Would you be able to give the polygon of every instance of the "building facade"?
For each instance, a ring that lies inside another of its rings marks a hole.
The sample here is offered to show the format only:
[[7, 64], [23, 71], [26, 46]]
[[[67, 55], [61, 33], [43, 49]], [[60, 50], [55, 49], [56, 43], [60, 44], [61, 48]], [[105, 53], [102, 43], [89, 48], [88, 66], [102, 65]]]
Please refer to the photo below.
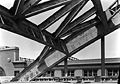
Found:
[[[67, 69], [68, 67], [67, 76], [70, 77], [68, 76], [72, 77], [77, 76], [92, 77], [97, 76], [101, 76], [101, 59], [91, 59], [87, 60], [89, 59], [85, 60], [74, 59], [68, 58], [71, 60], [68, 60], [68, 65]], [[105, 76], [107, 76], [111, 77], [116, 76], [116, 78], [119, 74], [120, 64], [120, 58], [106, 58], [105, 61]], [[51, 72], [49, 70], [47, 76], [63, 77], [66, 76], [64, 70], [64, 62], [62, 62], [62, 63], [52, 69]]]
[[[60, 63], [60, 64], [53, 68], [45, 74], [43, 76], [39, 77], [33, 81], [39, 81], [43, 82], [48, 81], [67, 81], [74, 82], [72, 81], [78, 82], [80, 78], [80, 81], [85, 82], [91, 82], [100, 81], [104, 82], [102, 81], [109, 82], [117, 82], [118, 80], [120, 65], [120, 58], [106, 58], [105, 61], [105, 76], [102, 76], [101, 71], [101, 59], [93, 59], [81, 60], [71, 57], [69, 59], [68, 57], [67, 63], [68, 61], [67, 68], [67, 73], [65, 73], [65, 67], [64, 62]], [[57, 76], [57, 80], [56, 78]]]
[[[47, 78], [63, 78], [67, 77], [78, 78], [76, 77], [81, 78], [91, 78], [95, 79], [95, 77], [100, 77], [101, 75], [101, 59], [94, 59], [80, 60], [76, 58], [72, 57], [71, 57], [67, 59], [67, 73], [65, 73], [65, 69], [64, 65], [65, 66], [64, 62], [61, 63], [56, 66], [41, 76], [43, 77], [37, 77], [39, 78], [34, 80], [37, 81], [39, 81], [44, 79]], [[17, 47], [11, 47], [5, 46], [0, 48], [0, 77], [6, 76], [10, 76], [13, 77], [20, 73], [21, 71], [31, 63], [35, 60], [31, 59], [23, 58], [19, 57], [19, 48]], [[105, 77], [108, 77], [113, 79], [117, 79], [118, 75], [119, 75], [120, 63], [120, 58], [106, 58], [105, 61]]]
[[1, 47], [0, 50], [0, 76], [14, 76], [14, 67], [12, 63], [14, 61], [18, 61], [19, 59], [19, 48], [17, 47], [13, 47], [3, 46], [5, 47]]
[[0, 79], [3, 79], [1, 78], [5, 79], [8, 78], [6, 79], [11, 79], [12, 78], [18, 74], [26, 67], [32, 62], [35, 60], [31, 59], [23, 58], [19, 57], [19, 49], [20, 48], [16, 47], [2, 46], [4, 47], [0, 47]]

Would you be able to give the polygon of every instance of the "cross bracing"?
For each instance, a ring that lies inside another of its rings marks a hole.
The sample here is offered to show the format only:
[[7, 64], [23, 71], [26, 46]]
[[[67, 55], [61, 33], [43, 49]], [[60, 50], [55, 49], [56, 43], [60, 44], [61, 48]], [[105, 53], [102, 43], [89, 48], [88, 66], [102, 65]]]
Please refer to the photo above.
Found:
[[[30, 81], [35, 79], [35, 77], [40, 76], [46, 72], [49, 69], [61, 62], [68, 57], [69, 57], [76, 53], [87, 46], [104, 36], [112, 32], [118, 28], [120, 23], [118, 20], [119, 14], [119, 0], [117, 0], [105, 11], [103, 11], [103, 8], [100, 0], [49, 0], [45, 1], [43, 0], [15, 0], [13, 6], [9, 9], [6, 8], [1, 5], [0, 6], [0, 27], [6, 30], [10, 31], [28, 38], [36, 41], [45, 45], [46, 45], [38, 58], [28, 67], [22, 71], [19, 75], [15, 77], [12, 81]], [[28, 18], [54, 9], [58, 7], [61, 7], [57, 11], [53, 11], [54, 13], [41, 23], [38, 24], [38, 25], [27, 19]], [[47, 30], [52, 25], [64, 17], [65, 16], [66, 16], [53, 33]], [[78, 15], [86, 5], [88, 2], [92, 2], [93, 7], [92, 7], [86, 11], [82, 15]], [[35, 74], [31, 77], [30, 75], [31, 73]]]

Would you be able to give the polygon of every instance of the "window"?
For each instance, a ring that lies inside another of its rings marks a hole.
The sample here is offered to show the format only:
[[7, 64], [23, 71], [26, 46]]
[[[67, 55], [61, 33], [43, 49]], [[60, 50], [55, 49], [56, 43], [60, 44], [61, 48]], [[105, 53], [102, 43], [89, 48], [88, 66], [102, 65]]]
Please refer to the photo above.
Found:
[[54, 71], [52, 70], [53, 71], [48, 71], [42, 76], [45, 77], [54, 77]]
[[97, 76], [97, 70], [93, 70], [93, 76]]
[[20, 72], [21, 71], [14, 71], [14, 76], [17, 76]]
[[[69, 76], [73, 77], [74, 75], [74, 70], [68, 70], [67, 72], [67, 76]], [[64, 78], [65, 74], [65, 71], [63, 69], [62, 71], [62, 75]]]
[[108, 76], [118, 76], [118, 70], [116, 69], [108, 69]]
[[97, 76], [97, 70], [91, 70], [93, 69], [89, 70], [84, 70], [84, 76]]
[[87, 74], [87, 70], [84, 70], [84, 76], [89, 76]]

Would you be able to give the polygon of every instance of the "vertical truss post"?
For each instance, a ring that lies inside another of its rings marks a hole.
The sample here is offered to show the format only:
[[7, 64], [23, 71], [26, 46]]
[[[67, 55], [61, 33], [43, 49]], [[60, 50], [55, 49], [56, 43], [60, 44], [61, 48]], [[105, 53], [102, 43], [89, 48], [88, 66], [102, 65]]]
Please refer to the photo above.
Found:
[[102, 37], [101, 38], [101, 76], [105, 76], [105, 36], [104, 36]]
[[104, 27], [103, 29], [103, 33], [106, 33], [104, 31], [108, 29], [107, 18], [104, 11], [103, 12], [103, 8], [100, 0], [92, 0], [93, 3], [96, 10], [97, 10], [96, 15], [97, 13], [98, 17], [102, 23]]
[[68, 68], [68, 64], [67, 57], [64, 61], [64, 70], [66, 78], [68, 75], [67, 76]]

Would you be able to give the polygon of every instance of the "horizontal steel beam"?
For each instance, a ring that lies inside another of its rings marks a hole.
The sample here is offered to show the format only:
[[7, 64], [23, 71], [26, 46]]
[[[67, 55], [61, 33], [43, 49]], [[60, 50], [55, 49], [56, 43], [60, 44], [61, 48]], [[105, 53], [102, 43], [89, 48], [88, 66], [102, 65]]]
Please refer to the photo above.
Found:
[[71, 10], [70, 12], [61, 24], [58, 28], [54, 33], [55, 38], [58, 37], [59, 37], [59, 36], [62, 31], [63, 29], [64, 31], [64, 29], [74, 18], [78, 13], [84, 6], [88, 1], [89, 0], [85, 0], [83, 1]]
[[30, 17], [37, 14], [44, 12], [49, 10], [60, 6], [66, 4], [70, 2], [72, 0], [52, 0], [54, 1], [51, 0], [43, 3], [41, 3], [39, 4], [34, 6], [29, 10], [28, 10], [23, 13], [27, 19], [27, 17]]
[[71, 8], [73, 8], [77, 5], [83, 1], [84, 0], [72, 0], [71, 3], [70, 3], [66, 5], [56, 12], [51, 16], [40, 24], [38, 26], [39, 29], [42, 30], [46, 29], [47, 28], [54, 23], [59, 19], [66, 14], [71, 10], [73, 9]]

